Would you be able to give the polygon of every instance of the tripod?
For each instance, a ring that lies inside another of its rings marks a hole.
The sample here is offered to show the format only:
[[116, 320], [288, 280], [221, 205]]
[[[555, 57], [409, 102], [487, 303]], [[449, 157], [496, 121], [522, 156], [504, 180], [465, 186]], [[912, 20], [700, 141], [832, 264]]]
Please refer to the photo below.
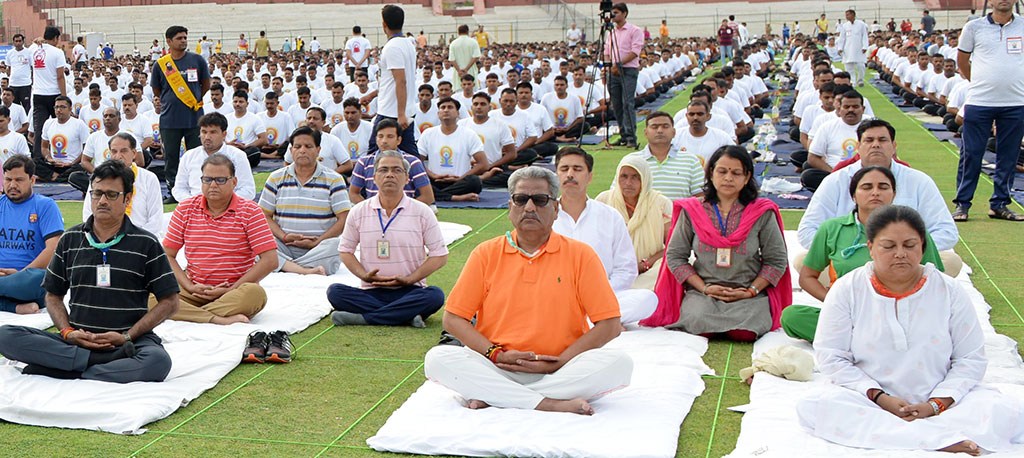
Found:
[[[614, 34], [614, 25], [611, 21], [611, 16], [602, 11], [601, 16], [601, 25], [598, 46], [598, 52], [603, 54], [606, 43], [606, 36], [611, 43], [611, 55], [617, 55], [617, 44]], [[597, 83], [599, 67], [604, 72], [610, 71], [611, 62], [602, 62], [594, 65], [591, 70], [591, 80]], [[593, 103], [594, 89], [594, 84], [591, 84], [583, 109], [585, 119], [587, 108]], [[612, 149], [609, 143], [610, 133], [607, 125], [604, 127], [605, 135], [604, 142], [600, 149]], [[580, 125], [580, 131], [576, 146], [581, 148], [586, 124], [585, 120]], [[608, 82], [602, 83], [604, 99], [610, 101]], [[610, 103], [604, 114], [605, 124], [607, 124], [607, 112], [610, 107]], [[621, 120], [616, 120], [620, 125], [621, 130]], [[606, 80], [610, 83], [610, 75]]]

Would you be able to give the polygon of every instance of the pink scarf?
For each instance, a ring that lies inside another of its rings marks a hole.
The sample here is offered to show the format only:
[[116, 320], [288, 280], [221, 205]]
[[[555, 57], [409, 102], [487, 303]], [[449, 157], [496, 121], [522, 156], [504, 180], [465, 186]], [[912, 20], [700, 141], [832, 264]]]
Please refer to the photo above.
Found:
[[[754, 224], [765, 211], [774, 211], [780, 230], [784, 230], [781, 215], [777, 205], [768, 199], [758, 198], [745, 207], [737, 229], [727, 237], [723, 237], [716, 227], [707, 216], [700, 198], [687, 198], [674, 201], [671, 225], [673, 231], [683, 210], [689, 215], [695, 232], [700, 241], [716, 248], [734, 247], [746, 240]], [[686, 287], [676, 279], [668, 267], [667, 250], [660, 269], [655, 289], [659, 302], [657, 309], [650, 317], [640, 322], [641, 325], [653, 327], [671, 324], [679, 321], [680, 307]], [[772, 330], [779, 328], [782, 309], [792, 304], [792, 283], [788, 265], [777, 286], [769, 286], [766, 291], [770, 301], [770, 311], [772, 318]]]

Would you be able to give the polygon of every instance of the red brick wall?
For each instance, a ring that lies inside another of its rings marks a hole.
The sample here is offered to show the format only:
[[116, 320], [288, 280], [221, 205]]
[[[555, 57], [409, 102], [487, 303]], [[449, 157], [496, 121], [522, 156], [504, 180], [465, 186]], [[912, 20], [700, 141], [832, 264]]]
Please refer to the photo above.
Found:
[[3, 19], [6, 33], [0, 39], [0, 43], [9, 44], [10, 34], [14, 34], [16, 30], [21, 29], [26, 37], [26, 41], [31, 42], [34, 38], [42, 36], [46, 26], [48, 25], [46, 15], [33, 5], [30, 0], [8, 0], [3, 3]]

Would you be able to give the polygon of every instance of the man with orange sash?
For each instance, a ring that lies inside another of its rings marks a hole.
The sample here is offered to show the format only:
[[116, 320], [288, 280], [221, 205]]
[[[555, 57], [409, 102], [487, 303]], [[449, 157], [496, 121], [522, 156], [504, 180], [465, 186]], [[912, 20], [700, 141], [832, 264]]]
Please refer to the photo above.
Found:
[[[160, 131], [164, 147], [165, 175], [169, 190], [174, 186], [179, 161], [179, 146], [183, 138], [187, 151], [200, 146], [198, 119], [203, 115], [202, 98], [212, 85], [207, 62], [200, 55], [187, 51], [187, 28], [180, 26], [170, 26], [165, 33], [169, 52], [154, 63], [150, 84], [155, 94], [159, 94], [162, 105], [160, 117]], [[175, 203], [172, 195], [164, 203]]]

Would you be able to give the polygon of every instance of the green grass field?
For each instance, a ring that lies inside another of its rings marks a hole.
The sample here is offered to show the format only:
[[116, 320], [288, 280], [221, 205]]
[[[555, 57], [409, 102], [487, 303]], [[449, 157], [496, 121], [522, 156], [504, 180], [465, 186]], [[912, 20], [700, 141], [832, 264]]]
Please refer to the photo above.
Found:
[[[440, 313], [427, 320], [427, 329], [368, 327], [333, 328], [328, 318], [291, 337], [296, 346], [294, 363], [286, 365], [240, 365], [212, 389], [168, 417], [149, 425], [150, 431], [142, 436], [121, 436], [97, 432], [31, 427], [0, 422], [0, 435], [6, 445], [0, 455], [47, 456], [223, 456], [243, 454], [250, 456], [350, 456], [377, 455], [364, 443], [424, 380], [422, 356], [436, 342], [440, 329]], [[997, 331], [1024, 343], [1024, 319], [1017, 309], [1024, 303], [1019, 277], [1011, 272], [1021, 265], [1015, 247], [1023, 246], [1022, 225], [985, 219], [985, 203], [993, 188], [986, 176], [979, 187], [973, 220], [960, 226], [961, 241], [955, 249], [974, 271], [973, 281], [992, 306], [991, 317]], [[739, 369], [750, 364], [751, 345], [712, 340], [704, 360], [718, 375], [705, 377], [706, 391], [697, 398], [679, 433], [677, 457], [719, 457], [732, 451], [739, 432], [741, 416], [724, 408], [749, 402], [749, 388], [736, 377]], [[876, 115], [896, 125], [900, 157], [933, 177], [946, 199], [953, 197], [957, 155], [954, 147], [937, 141], [915, 121], [892, 106], [876, 89], [867, 86], [863, 91], [873, 104]], [[471, 250], [482, 241], [502, 234], [511, 227], [504, 210], [458, 210], [442, 210], [439, 219], [470, 225], [474, 230], [453, 245], [447, 265], [428, 280], [449, 292]], [[592, 195], [607, 188], [624, 149], [600, 150], [590, 147], [597, 159]], [[80, 203], [60, 203], [68, 226], [81, 222]], [[783, 210], [786, 229], [795, 229], [803, 211]], [[683, 108], [689, 92], [683, 93], [664, 107], [671, 113]]]

